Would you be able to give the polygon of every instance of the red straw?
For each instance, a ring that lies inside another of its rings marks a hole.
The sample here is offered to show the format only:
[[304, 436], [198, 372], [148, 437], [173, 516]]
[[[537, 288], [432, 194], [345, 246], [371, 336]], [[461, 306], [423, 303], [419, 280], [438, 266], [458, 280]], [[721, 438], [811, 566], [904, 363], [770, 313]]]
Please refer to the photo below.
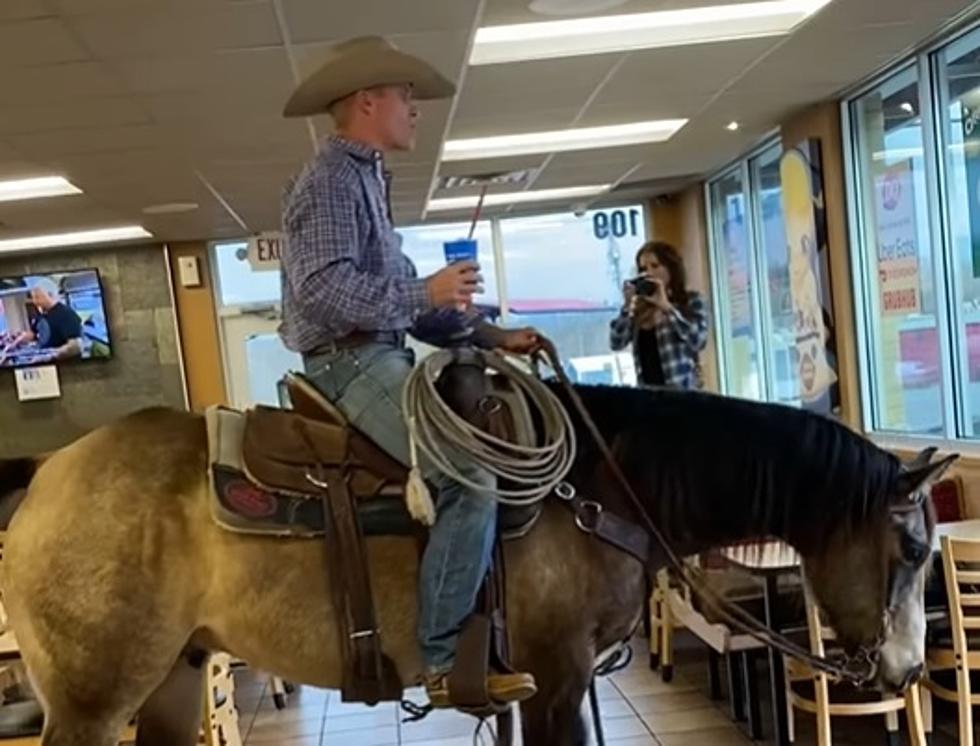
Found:
[[482, 208], [489, 184], [484, 184], [482, 188], [478, 202], [472, 220], [468, 236], [468, 239], [472, 239], [482, 211]]

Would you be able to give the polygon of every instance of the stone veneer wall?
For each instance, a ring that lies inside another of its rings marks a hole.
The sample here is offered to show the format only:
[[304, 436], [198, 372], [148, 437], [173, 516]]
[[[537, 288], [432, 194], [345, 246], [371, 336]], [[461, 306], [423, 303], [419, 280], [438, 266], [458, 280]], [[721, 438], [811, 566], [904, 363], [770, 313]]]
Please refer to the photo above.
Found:
[[13, 371], [0, 369], [0, 457], [38, 453], [65, 445], [93, 428], [139, 409], [159, 405], [186, 408], [170, 289], [163, 249], [159, 246], [138, 246], [130, 247], [100, 248], [0, 258], [0, 277], [95, 267], [100, 270], [113, 349], [112, 360], [66, 363], [59, 366], [61, 399], [25, 402], [18, 401]]

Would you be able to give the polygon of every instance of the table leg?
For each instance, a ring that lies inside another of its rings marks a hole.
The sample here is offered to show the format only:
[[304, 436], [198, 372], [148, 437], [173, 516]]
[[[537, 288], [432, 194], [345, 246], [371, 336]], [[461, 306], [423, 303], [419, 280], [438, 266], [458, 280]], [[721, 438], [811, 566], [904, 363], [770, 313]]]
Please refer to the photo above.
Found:
[[720, 655], [712, 649], [708, 648], [708, 670], [710, 698], [714, 701], [718, 701], [723, 698], [720, 673]]
[[[784, 683], [785, 672], [781, 654], [770, 647], [768, 651], [773, 713], [773, 735], [775, 746], [789, 746], [786, 698]], [[765, 577], [764, 592], [765, 622], [770, 629], [778, 632], [780, 621], [778, 611], [775, 607], [778, 603], [778, 579], [776, 575], [770, 574]]]
[[727, 653], [727, 663], [726, 668], [728, 676], [728, 685], [731, 707], [731, 715], [733, 719], [738, 722], [744, 721], [746, 717], [744, 705], [741, 657], [741, 653]]
[[754, 652], [750, 650], [742, 653], [742, 668], [749, 735], [752, 742], [761, 741], [763, 736], [760, 695], [757, 678], [757, 672]]

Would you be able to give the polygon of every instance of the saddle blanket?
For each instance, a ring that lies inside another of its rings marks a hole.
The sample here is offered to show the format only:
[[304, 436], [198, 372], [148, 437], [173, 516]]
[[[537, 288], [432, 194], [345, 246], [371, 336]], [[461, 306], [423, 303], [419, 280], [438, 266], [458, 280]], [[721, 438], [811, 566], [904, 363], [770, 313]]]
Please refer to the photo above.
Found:
[[[325, 530], [322, 502], [309, 496], [265, 489], [249, 479], [241, 456], [245, 430], [245, 413], [215, 405], [205, 412], [209, 450], [210, 504], [213, 520], [224, 529], [234, 532], [298, 538], [322, 536]], [[358, 502], [358, 512], [365, 535], [418, 535], [421, 526], [411, 518], [400, 495], [392, 495]]]
[[[246, 417], [244, 413], [220, 406], [212, 406], [205, 411], [209, 458], [210, 513], [216, 524], [230, 532], [275, 536], [283, 538], [305, 538], [321, 536], [325, 533], [324, 516], [322, 502], [307, 495], [265, 489], [249, 478], [242, 456]], [[400, 492], [357, 501], [357, 512], [364, 536], [424, 536], [426, 529], [411, 517]], [[528, 533], [540, 515], [540, 505], [527, 508], [503, 507], [500, 512], [499, 529], [504, 540], [518, 538]]]

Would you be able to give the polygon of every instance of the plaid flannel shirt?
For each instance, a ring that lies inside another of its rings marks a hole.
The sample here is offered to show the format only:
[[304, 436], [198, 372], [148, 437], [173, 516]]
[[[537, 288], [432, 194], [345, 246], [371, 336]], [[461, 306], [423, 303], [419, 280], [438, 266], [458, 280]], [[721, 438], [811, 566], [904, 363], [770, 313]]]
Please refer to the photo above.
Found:
[[[688, 306], [689, 315], [685, 316], [676, 307], [655, 326], [657, 344], [666, 385], [686, 389], [698, 388], [698, 355], [706, 347], [708, 326], [708, 314], [704, 298], [696, 292], [691, 292]], [[625, 308], [610, 324], [610, 345], [613, 351], [621, 351], [632, 343], [637, 372], [640, 370], [636, 340], [636, 329]]]
[[388, 192], [389, 180], [381, 152], [336, 136], [328, 139], [318, 154], [285, 189], [283, 203], [283, 226], [286, 239], [281, 262], [283, 321], [278, 331], [289, 349], [305, 354], [354, 332], [406, 332], [436, 347], [467, 341], [488, 348], [499, 343], [500, 330], [484, 321], [478, 312], [431, 308], [424, 279], [419, 279], [412, 261], [401, 252], [402, 239], [393, 228]]

